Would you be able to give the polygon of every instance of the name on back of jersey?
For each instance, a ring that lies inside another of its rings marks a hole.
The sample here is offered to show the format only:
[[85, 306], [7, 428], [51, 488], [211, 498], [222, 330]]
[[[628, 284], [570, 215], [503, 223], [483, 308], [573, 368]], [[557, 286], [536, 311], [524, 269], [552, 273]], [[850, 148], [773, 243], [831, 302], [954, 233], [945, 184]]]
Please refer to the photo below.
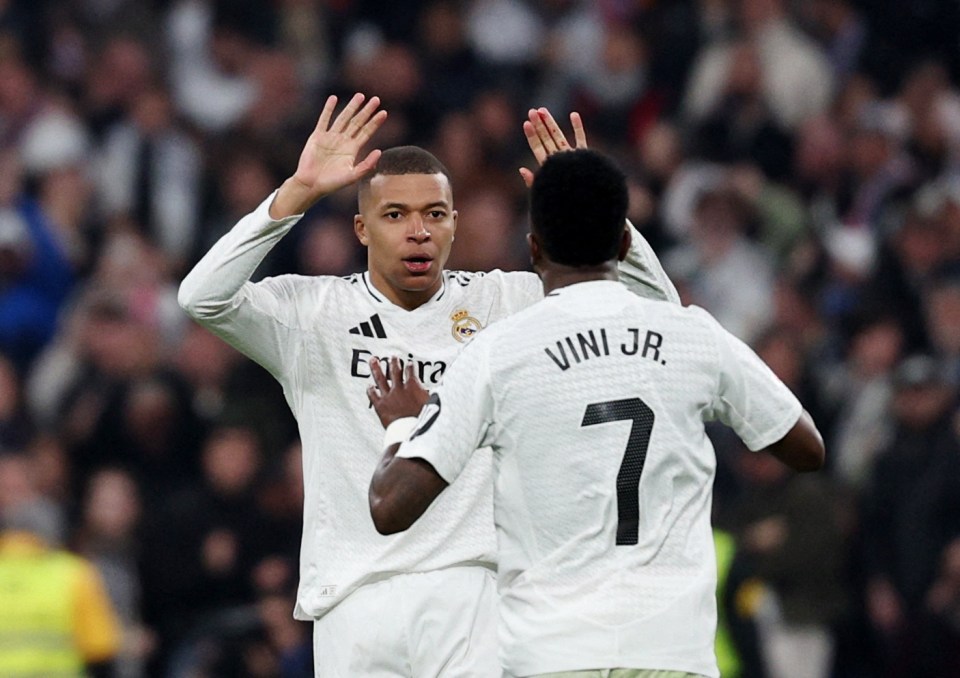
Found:
[[561, 371], [565, 371], [574, 365], [596, 358], [608, 357], [614, 354], [629, 356], [637, 356], [665, 365], [666, 361], [661, 355], [664, 335], [652, 330], [642, 330], [638, 328], [619, 328], [615, 329], [599, 328], [575, 332], [556, 341], [543, 349], [546, 354]]

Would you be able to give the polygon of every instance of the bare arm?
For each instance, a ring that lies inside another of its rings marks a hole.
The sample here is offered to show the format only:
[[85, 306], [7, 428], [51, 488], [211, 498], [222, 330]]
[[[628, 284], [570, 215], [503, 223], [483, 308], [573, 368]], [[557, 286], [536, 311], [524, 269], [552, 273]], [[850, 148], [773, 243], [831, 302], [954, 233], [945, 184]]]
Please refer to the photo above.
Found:
[[771, 454], [792, 469], [801, 472], [814, 471], [818, 470], [823, 466], [825, 459], [825, 450], [822, 438], [811, 417], [805, 409], [795, 425], [778, 441], [763, 450]]
[[369, 500], [371, 515], [376, 528], [380, 534], [388, 535], [404, 531], [420, 518], [434, 500], [449, 485], [426, 460], [415, 458], [395, 458], [401, 443], [394, 443], [387, 448], [373, 477], [369, 492]]
[[[395, 456], [402, 443], [395, 442], [388, 444], [372, 479], [369, 491], [370, 514], [379, 533], [387, 535], [406, 530], [422, 515], [448, 484], [427, 461], [417, 458], [399, 458]], [[377, 360], [371, 360], [371, 371], [375, 384], [368, 389], [368, 395], [383, 425], [387, 427], [399, 419], [416, 416], [427, 401], [428, 394], [416, 378], [412, 364], [403, 369], [395, 356], [389, 363], [390, 381], [383, 373]]]

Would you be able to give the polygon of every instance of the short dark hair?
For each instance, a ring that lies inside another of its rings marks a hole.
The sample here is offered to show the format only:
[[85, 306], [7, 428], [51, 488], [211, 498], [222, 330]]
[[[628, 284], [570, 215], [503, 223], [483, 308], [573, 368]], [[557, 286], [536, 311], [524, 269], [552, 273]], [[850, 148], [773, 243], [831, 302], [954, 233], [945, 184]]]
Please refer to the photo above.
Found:
[[532, 232], [537, 235], [548, 258], [556, 263], [572, 266], [593, 266], [615, 259], [619, 253], [628, 205], [628, 194], [625, 175], [609, 158], [593, 150], [580, 149], [551, 155], [536, 175], [530, 194], [530, 211]]
[[394, 147], [383, 151], [373, 171], [366, 175], [361, 181], [361, 187], [366, 188], [374, 176], [381, 175], [432, 174], [443, 174], [450, 181], [450, 174], [446, 167], [430, 152], [420, 147], [411, 145]]

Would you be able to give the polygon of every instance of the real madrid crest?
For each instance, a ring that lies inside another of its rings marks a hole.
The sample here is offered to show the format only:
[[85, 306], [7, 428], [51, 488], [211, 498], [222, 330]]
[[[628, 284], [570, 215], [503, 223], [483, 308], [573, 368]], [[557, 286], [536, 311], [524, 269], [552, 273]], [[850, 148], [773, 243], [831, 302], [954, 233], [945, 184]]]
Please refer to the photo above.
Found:
[[458, 342], [465, 343], [470, 341], [482, 328], [481, 323], [475, 318], [469, 315], [468, 311], [460, 309], [450, 317], [453, 322], [452, 329], [452, 335]]

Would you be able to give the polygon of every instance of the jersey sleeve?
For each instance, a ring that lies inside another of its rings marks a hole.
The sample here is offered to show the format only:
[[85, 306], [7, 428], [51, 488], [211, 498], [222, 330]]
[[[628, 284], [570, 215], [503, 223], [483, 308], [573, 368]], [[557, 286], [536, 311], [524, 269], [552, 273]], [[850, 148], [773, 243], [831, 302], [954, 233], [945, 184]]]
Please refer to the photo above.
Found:
[[396, 456], [408, 458], [421, 458], [430, 463], [443, 479], [451, 483], [460, 475], [476, 449], [491, 444], [494, 408], [489, 369], [489, 342], [481, 335], [466, 347], [447, 372], [439, 389], [432, 395], [420, 414], [417, 424], [407, 441], [401, 444]]
[[628, 219], [627, 224], [631, 234], [631, 245], [626, 258], [619, 265], [620, 278], [630, 291], [643, 298], [667, 301], [680, 305], [680, 297], [676, 288], [667, 275], [653, 249]]
[[719, 368], [719, 387], [714, 406], [714, 413], [717, 419], [731, 427], [751, 451], [760, 450], [780, 440], [795, 425], [802, 413], [802, 405], [796, 397], [751, 348], [726, 330], [711, 317], [711, 321], [717, 341]]
[[181, 283], [178, 294], [178, 303], [195, 320], [276, 375], [281, 371], [284, 347], [288, 346], [295, 326], [292, 305], [287, 303], [294, 293], [292, 280], [285, 276], [252, 284], [249, 279], [266, 255], [299, 219], [300, 215], [272, 221], [268, 211], [275, 192], [253, 212], [243, 218], [208, 251]]

